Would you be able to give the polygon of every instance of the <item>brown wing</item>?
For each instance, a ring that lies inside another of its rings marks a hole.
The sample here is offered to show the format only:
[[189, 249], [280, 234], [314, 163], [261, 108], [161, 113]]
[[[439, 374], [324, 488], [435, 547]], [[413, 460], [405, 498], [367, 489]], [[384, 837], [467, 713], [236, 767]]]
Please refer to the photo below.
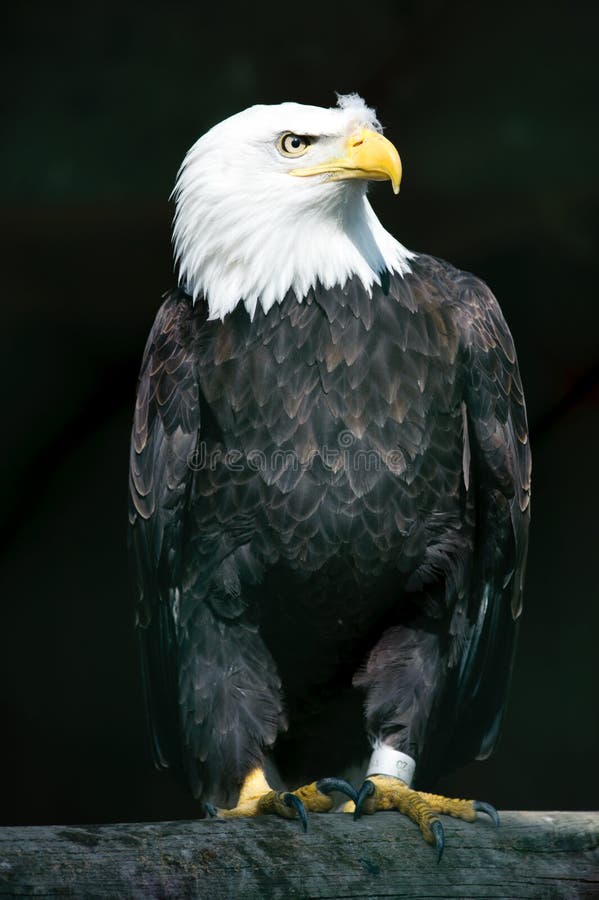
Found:
[[524, 397], [513, 340], [495, 297], [484, 283], [461, 272], [458, 278], [460, 329], [463, 336], [465, 373], [465, 404], [470, 455], [470, 489], [475, 492], [476, 534], [468, 617], [473, 624], [467, 636], [459, 666], [455, 711], [460, 738], [479, 759], [490, 755], [499, 733], [511, 670], [517, 632], [517, 620], [521, 611], [529, 528], [531, 459]]
[[188, 461], [199, 440], [200, 418], [199, 391], [191, 353], [190, 312], [189, 297], [173, 291], [159, 310], [145, 349], [138, 385], [130, 452], [129, 495], [130, 544], [137, 591], [137, 620], [141, 651], [144, 685], [154, 759], [157, 766], [166, 767], [180, 758], [177, 680], [177, 650], [174, 618], [183, 559], [183, 533], [192, 471]]

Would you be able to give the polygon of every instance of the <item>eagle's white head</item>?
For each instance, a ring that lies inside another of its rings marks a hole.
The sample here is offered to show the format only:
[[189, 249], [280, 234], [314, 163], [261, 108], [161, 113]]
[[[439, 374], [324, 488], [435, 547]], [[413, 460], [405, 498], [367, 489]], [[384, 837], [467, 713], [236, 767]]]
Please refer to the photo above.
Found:
[[408, 260], [413, 256], [384, 229], [366, 198], [367, 180], [389, 180], [398, 193], [402, 166], [396, 148], [383, 136], [374, 112], [356, 94], [338, 98], [338, 107], [329, 109], [292, 103], [253, 106], [221, 122], [200, 138], [187, 153], [178, 175], [175, 191], [174, 247], [182, 285], [192, 297], [206, 296], [210, 318], [222, 318], [242, 301], [252, 317], [259, 303], [266, 312], [292, 289], [300, 301], [318, 281], [326, 288], [344, 284], [350, 276], [358, 276], [368, 291], [385, 270], [402, 274], [409, 270]]

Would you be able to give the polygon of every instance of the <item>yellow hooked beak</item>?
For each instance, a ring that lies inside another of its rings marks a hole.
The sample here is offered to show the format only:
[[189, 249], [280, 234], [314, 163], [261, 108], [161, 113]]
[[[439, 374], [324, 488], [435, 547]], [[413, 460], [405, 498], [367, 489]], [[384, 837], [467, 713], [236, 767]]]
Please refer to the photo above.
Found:
[[402, 173], [401, 161], [398, 152], [393, 144], [380, 133], [369, 129], [363, 129], [351, 136], [346, 143], [346, 154], [342, 157], [333, 159], [313, 167], [291, 169], [289, 174], [300, 177], [319, 175], [328, 175], [330, 181], [335, 181], [351, 179], [381, 180], [390, 180], [395, 194], [398, 194]]

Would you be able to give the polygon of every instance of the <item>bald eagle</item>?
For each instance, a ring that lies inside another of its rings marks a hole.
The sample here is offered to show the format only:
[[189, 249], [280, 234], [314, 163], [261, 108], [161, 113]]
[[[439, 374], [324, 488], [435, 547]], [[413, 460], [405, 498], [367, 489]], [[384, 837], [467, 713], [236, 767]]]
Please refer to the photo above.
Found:
[[500, 730], [521, 608], [529, 518], [530, 458], [524, 397], [512, 338], [495, 298], [484, 282], [438, 259], [409, 251], [384, 229], [366, 197], [367, 182], [388, 179], [397, 194], [402, 173], [399, 155], [362, 99], [350, 94], [328, 109], [289, 103], [254, 106], [212, 127], [188, 152], [176, 179], [174, 237], [180, 285], [165, 297], [148, 339], [139, 378], [130, 456], [130, 534], [137, 589], [137, 625], [154, 760], [182, 776], [209, 814], [228, 817], [274, 814], [290, 817], [333, 808], [332, 790], [346, 795], [343, 808], [359, 815], [394, 808], [418, 823], [425, 839], [443, 850], [442, 813], [473, 821], [480, 810], [497, 820], [491, 805], [425, 793], [440, 773], [491, 753]]

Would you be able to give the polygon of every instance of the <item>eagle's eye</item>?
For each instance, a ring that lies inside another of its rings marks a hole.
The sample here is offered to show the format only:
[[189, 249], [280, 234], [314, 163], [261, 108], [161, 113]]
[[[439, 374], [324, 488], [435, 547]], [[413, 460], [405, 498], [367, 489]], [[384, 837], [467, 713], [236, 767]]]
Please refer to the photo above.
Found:
[[309, 137], [295, 134], [290, 132], [286, 132], [279, 138], [278, 145], [278, 149], [284, 156], [291, 157], [296, 157], [304, 154], [312, 142]]

